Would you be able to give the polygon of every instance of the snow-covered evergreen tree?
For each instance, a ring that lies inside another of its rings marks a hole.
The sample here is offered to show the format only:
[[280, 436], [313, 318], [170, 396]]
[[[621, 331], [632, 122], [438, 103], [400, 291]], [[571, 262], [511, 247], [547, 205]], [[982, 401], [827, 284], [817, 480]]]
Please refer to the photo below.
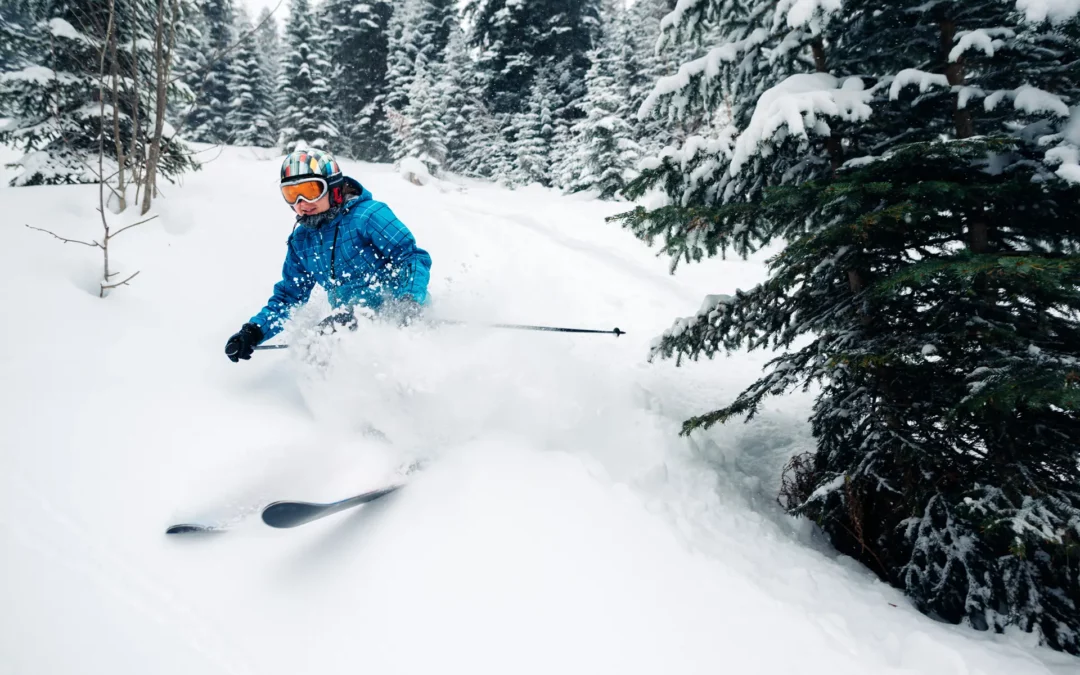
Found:
[[245, 10], [241, 9], [237, 14], [236, 33], [241, 36], [239, 43], [231, 56], [229, 89], [233, 97], [226, 119], [228, 134], [233, 144], [243, 146], [274, 147], [278, 136], [274, 128], [273, 89], [268, 66], [262, 61], [256, 35]]
[[[426, 66], [433, 68], [445, 62], [445, 54], [452, 28], [458, 25], [457, 5], [456, 0], [405, 0], [396, 8], [390, 23], [389, 53], [387, 61], [387, 92], [383, 105], [391, 112], [403, 113], [409, 103], [408, 94], [412, 88], [417, 63], [421, 56]], [[395, 157], [400, 156], [402, 150], [396, 143], [400, 143], [400, 122], [394, 121], [389, 125], [392, 135], [397, 138], [390, 143]]]
[[627, 10], [613, 7], [605, 22], [605, 34], [599, 48], [590, 53], [592, 64], [586, 76], [587, 93], [581, 105], [586, 117], [575, 125], [569, 139], [574, 152], [570, 154], [563, 172], [563, 184], [571, 191], [593, 190], [604, 200], [617, 196], [634, 176], [634, 169], [639, 158], [639, 149], [631, 122], [631, 88], [638, 73]]
[[254, 22], [256, 28], [255, 35], [260, 60], [268, 71], [276, 80], [280, 65], [280, 53], [281, 41], [278, 20], [273, 12], [268, 8], [263, 8]]
[[200, 27], [203, 32], [199, 47], [202, 56], [198, 61], [198, 68], [188, 76], [187, 83], [196, 96], [195, 106], [188, 113], [187, 134], [192, 140], [209, 143], [228, 143], [232, 141], [229, 124], [225, 121], [234, 98], [229, 89], [232, 78], [230, 71], [234, 55], [229, 51], [236, 39], [235, 14], [232, 0], [203, 0]]
[[443, 120], [444, 115], [443, 100], [433, 80], [431, 71], [425, 63], [425, 57], [421, 53], [413, 70], [412, 85], [409, 92], [409, 102], [404, 113], [405, 122], [398, 147], [400, 153], [393, 159], [398, 160], [408, 157], [414, 157], [422, 161], [435, 176], [439, 173], [446, 159], [446, 130]]
[[503, 159], [508, 153], [502, 143], [499, 122], [483, 102], [485, 87], [482, 74], [476, 67], [469, 53], [465, 31], [457, 27], [450, 37], [446, 53], [446, 62], [442, 64], [438, 83], [444, 103], [445, 115], [447, 158], [446, 166], [449, 171], [469, 176], [492, 178], [501, 173], [499, 166], [505, 166]]
[[515, 160], [514, 167], [508, 178], [511, 184], [522, 185], [537, 183], [547, 186], [551, 184], [551, 154], [555, 131], [552, 110], [552, 101], [554, 96], [551, 80], [546, 70], [542, 70], [536, 75], [526, 110], [514, 116], [513, 128], [514, 132], [513, 153]]
[[528, 2], [513, 0], [471, 0], [465, 5], [472, 19], [471, 43], [480, 49], [481, 54], [478, 66], [485, 72], [489, 88], [485, 97], [496, 113], [520, 113], [527, 109], [536, 74], [543, 68], [556, 75], [551, 83], [563, 107], [569, 105], [584, 95], [584, 76], [589, 66], [587, 54], [594, 47], [599, 31], [600, 0], [532, 0]]
[[328, 79], [331, 69], [325, 53], [321, 31], [309, 0], [290, 0], [289, 18], [286, 24], [279, 88], [281, 99], [281, 127], [278, 145], [287, 151], [303, 146], [333, 148], [340, 138], [334, 117], [334, 100]]
[[[0, 4], [0, 62], [6, 72], [17, 72], [27, 65], [31, 65], [35, 59], [40, 58], [41, 54], [33, 54], [31, 49], [32, 31], [38, 19], [32, 13], [10, 1]], [[0, 116], [4, 116], [4, 104], [3, 89], [0, 87]]]
[[1057, 8], [1052, 25], [1023, 2], [847, 2], [680, 2], [667, 21], [669, 41], [708, 31], [719, 38], [708, 54], [658, 82], [646, 105], [676, 121], [729, 107], [732, 125], [716, 137], [692, 136], [655, 159], [627, 192], [636, 197], [653, 184], [665, 187], [672, 205], [651, 211], [639, 208], [619, 218], [647, 242], [659, 237], [677, 264], [732, 249], [743, 255], [774, 239], [786, 242], [764, 284], [731, 297], [711, 296], [694, 318], [681, 320], [656, 344], [655, 355], [696, 358], [746, 346], [781, 348], [765, 376], [720, 410], [687, 421], [685, 432], [758, 411], [764, 398], [803, 384], [823, 383], [811, 418], [818, 448], [785, 493], [789, 508], [818, 522], [838, 547], [908, 593], [920, 609], [941, 619], [999, 631], [1015, 625], [1055, 648], [1080, 654], [1080, 566], [1076, 529], [1080, 516], [1080, 383], [1075, 367], [1080, 361], [1080, 108], [1068, 106], [1080, 98], [1080, 9]]
[[[470, 44], [478, 49], [479, 57], [476, 66], [485, 85], [483, 102], [495, 118], [504, 118], [499, 133], [505, 140], [496, 147], [502, 152], [492, 153], [492, 163], [501, 166], [491, 171], [512, 184], [523, 180], [519, 148], [522, 141], [519, 128], [533, 112], [536, 77], [541, 70], [548, 74], [546, 107], [550, 112], [550, 131], [545, 133], [543, 145], [547, 148], [543, 163], [548, 173], [542, 180], [545, 185], [562, 184], [562, 175], [574, 150], [571, 146], [571, 127], [584, 116], [580, 106], [585, 93], [585, 75], [590, 64], [587, 53], [596, 46], [600, 31], [600, 0], [537, 0], [526, 3], [513, 0], [469, 0], [465, 9], [471, 21]], [[531, 131], [526, 131], [524, 143], [536, 143]]]
[[389, 142], [382, 105], [386, 95], [389, 24], [393, 11], [393, 3], [388, 0], [379, 0], [358, 4], [351, 0], [327, 0], [323, 7], [326, 24], [326, 40], [332, 63], [333, 100], [342, 138], [339, 153], [359, 159], [378, 162], [387, 159]]
[[[137, 0], [122, 0], [116, 3], [116, 16], [111, 32], [108, 23], [108, 4], [100, 0], [52, 0], [31, 5], [21, 16], [37, 19], [35, 24], [20, 27], [22, 59], [6, 62], [0, 75], [0, 99], [10, 119], [0, 128], [0, 140], [26, 152], [14, 165], [23, 169], [13, 180], [14, 185], [61, 184], [99, 181], [96, 157], [103, 150], [106, 178], [122, 167], [127, 172], [144, 158], [151, 120], [146, 91], [134, 89], [136, 73], [143, 86], [150, 80], [150, 60], [147, 52], [133, 56], [132, 46], [143, 49], [152, 37], [148, 3]], [[170, 136], [163, 144], [159, 170], [167, 179], [193, 166], [178, 140]]]

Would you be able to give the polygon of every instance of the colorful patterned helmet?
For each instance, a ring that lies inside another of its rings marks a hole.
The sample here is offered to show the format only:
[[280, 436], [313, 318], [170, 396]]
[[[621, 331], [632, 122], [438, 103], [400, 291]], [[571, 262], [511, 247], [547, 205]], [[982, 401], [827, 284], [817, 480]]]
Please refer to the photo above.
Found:
[[330, 153], [315, 149], [306, 149], [295, 151], [286, 156], [281, 167], [281, 182], [284, 183], [310, 176], [325, 179], [329, 190], [331, 205], [337, 206], [343, 202], [343, 193], [342, 189], [344, 177], [337, 162]]

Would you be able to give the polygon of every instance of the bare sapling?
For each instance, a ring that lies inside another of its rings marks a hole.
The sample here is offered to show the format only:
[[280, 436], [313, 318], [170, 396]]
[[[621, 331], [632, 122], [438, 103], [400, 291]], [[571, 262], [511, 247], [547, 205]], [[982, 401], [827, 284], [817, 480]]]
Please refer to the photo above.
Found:
[[[99, 113], [99, 148], [97, 174], [99, 178], [98, 187], [98, 209], [104, 234], [97, 239], [87, 241], [63, 237], [47, 229], [26, 225], [30, 229], [46, 233], [65, 243], [74, 243], [101, 249], [103, 256], [103, 275], [99, 285], [99, 297], [104, 298], [109, 290], [125, 285], [138, 275], [139, 270], [119, 281], [114, 280], [120, 275], [110, 269], [110, 243], [120, 234], [154, 219], [156, 215], [116, 229], [110, 226], [106, 206], [106, 188], [115, 193], [116, 191], [108, 182], [105, 172], [105, 139], [107, 134], [105, 105], [106, 97], [105, 87], [108, 69], [115, 63], [115, 0], [109, 0], [106, 35], [100, 46], [99, 87], [98, 91]], [[124, 159], [122, 154], [119, 160], [122, 168]], [[118, 180], [123, 181], [121, 167]], [[114, 96], [114, 112], [118, 102]], [[116, 123], [115, 111], [112, 121]], [[115, 80], [115, 69], [111, 74]], [[114, 58], [110, 59], [110, 49]]]

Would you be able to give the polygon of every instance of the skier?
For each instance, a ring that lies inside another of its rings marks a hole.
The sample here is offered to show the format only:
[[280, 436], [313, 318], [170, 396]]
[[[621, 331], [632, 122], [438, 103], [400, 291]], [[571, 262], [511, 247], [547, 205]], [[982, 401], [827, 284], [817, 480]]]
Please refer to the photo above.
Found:
[[282, 275], [265, 307], [227, 341], [225, 353], [232, 362], [250, 358], [256, 346], [279, 333], [293, 308], [307, 301], [316, 283], [326, 288], [331, 305], [338, 311], [323, 323], [355, 326], [354, 308], [361, 307], [378, 314], [390, 313], [405, 323], [419, 315], [421, 307], [428, 302], [427, 289], [431, 259], [428, 253], [418, 247], [412, 234], [384, 203], [374, 200], [370, 192], [352, 177], [344, 177], [331, 153], [318, 150], [297, 150], [286, 157], [281, 168], [281, 193], [296, 214], [297, 225], [289, 237]]

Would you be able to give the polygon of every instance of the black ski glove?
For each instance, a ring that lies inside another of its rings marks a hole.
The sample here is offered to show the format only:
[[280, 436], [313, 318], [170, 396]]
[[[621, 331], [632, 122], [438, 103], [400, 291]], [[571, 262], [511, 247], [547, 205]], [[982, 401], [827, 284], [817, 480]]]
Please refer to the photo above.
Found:
[[354, 332], [359, 326], [352, 307], [347, 308], [341, 309], [323, 319], [316, 325], [316, 329], [319, 333], [324, 335], [334, 333], [339, 329], [347, 329]]
[[255, 324], [251, 323], [247, 323], [242, 326], [239, 332], [231, 336], [227, 342], [225, 352], [228, 358], [235, 363], [241, 359], [248, 360], [251, 358], [255, 346], [261, 342], [263, 338], [262, 330]]

